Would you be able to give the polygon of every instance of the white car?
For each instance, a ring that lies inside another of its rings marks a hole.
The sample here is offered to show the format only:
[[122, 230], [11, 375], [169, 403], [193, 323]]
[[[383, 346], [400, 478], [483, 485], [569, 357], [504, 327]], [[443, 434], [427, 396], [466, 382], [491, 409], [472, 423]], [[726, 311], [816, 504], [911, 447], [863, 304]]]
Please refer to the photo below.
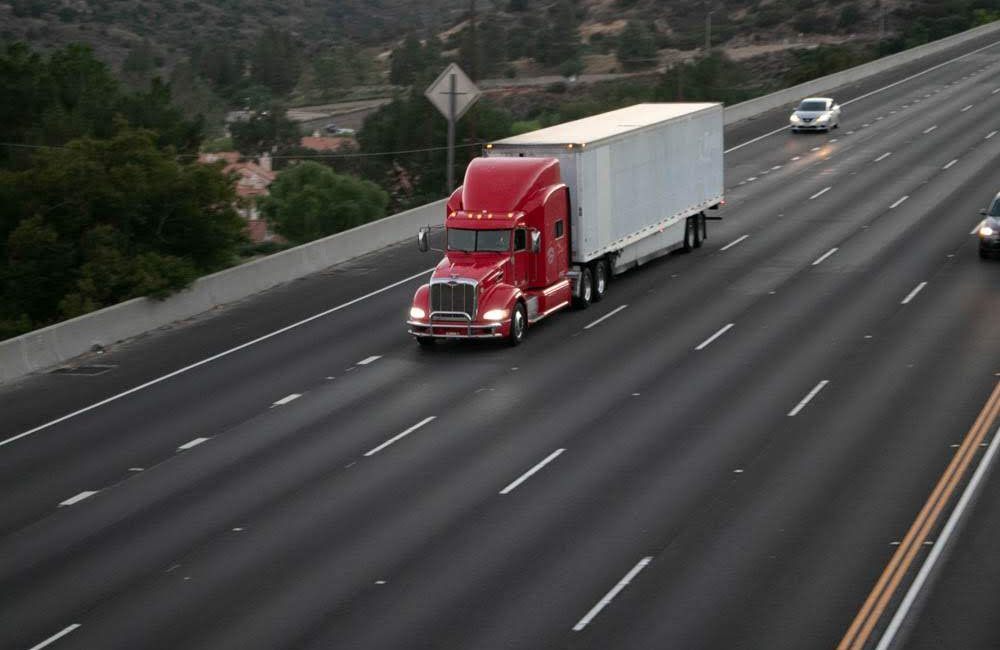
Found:
[[790, 116], [790, 124], [792, 132], [807, 131], [828, 131], [839, 127], [840, 107], [832, 98], [813, 97], [804, 99]]

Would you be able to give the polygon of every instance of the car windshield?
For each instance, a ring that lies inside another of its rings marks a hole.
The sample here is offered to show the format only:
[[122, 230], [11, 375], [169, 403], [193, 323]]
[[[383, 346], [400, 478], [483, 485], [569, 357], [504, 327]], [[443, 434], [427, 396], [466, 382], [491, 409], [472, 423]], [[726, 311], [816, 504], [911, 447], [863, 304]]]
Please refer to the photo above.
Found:
[[804, 101], [800, 103], [798, 110], [801, 111], [808, 111], [813, 112], [826, 110], [826, 101], [813, 101]]
[[448, 228], [448, 250], [468, 252], [479, 251], [504, 252], [510, 250], [511, 230], [473, 230]]
[[998, 195], [993, 201], [991, 206], [988, 212], [988, 216], [995, 217], [1000, 217], [1000, 195]]

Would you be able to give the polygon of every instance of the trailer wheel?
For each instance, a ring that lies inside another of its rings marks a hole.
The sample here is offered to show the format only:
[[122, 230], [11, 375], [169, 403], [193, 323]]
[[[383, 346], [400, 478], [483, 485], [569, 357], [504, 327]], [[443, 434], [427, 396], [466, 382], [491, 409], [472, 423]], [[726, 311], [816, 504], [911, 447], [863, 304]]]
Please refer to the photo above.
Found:
[[685, 252], [690, 252], [694, 247], [695, 232], [697, 228], [693, 217], [689, 217], [685, 220], [682, 250]]
[[593, 273], [594, 285], [592, 301], [597, 303], [603, 299], [607, 290], [608, 278], [608, 264], [603, 260], [598, 260], [593, 267]]
[[527, 326], [526, 310], [522, 302], [517, 302], [512, 315], [511, 322], [510, 331], [507, 339], [510, 346], [517, 346], [524, 340]]
[[693, 248], [701, 248], [703, 241], [703, 230], [705, 223], [701, 215], [695, 215], [690, 219], [693, 219]]
[[707, 226], [707, 218], [704, 212], [700, 212], [698, 216], [698, 221], [700, 225], [701, 231], [701, 241], [703, 242], [708, 239]]
[[581, 272], [579, 296], [574, 297], [574, 304], [579, 309], [586, 309], [590, 304], [593, 298], [593, 276], [589, 267], [584, 267]]

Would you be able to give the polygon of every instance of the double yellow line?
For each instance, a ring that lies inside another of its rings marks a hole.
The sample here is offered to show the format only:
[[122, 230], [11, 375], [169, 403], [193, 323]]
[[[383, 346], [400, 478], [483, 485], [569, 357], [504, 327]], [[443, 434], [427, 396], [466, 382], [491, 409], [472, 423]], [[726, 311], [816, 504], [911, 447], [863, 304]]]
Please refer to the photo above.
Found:
[[1000, 411], [1000, 383], [998, 383], [952, 460], [888, 564], [840, 643], [837, 650], [862, 650], [868, 642], [873, 630], [909, 569], [930, 532], [935, 528], [942, 511], [951, 498], [957, 486], [963, 479], [976, 452]]

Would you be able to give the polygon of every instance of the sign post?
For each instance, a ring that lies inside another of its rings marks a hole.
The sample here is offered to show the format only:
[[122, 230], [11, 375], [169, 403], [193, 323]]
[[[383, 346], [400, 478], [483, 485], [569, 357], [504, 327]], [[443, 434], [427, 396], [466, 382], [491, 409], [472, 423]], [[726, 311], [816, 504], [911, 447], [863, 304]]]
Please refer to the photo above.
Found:
[[425, 91], [425, 95], [444, 116], [448, 122], [447, 163], [447, 193], [450, 195], [454, 188], [454, 154], [455, 124], [480, 96], [481, 92], [456, 63], [451, 63]]

